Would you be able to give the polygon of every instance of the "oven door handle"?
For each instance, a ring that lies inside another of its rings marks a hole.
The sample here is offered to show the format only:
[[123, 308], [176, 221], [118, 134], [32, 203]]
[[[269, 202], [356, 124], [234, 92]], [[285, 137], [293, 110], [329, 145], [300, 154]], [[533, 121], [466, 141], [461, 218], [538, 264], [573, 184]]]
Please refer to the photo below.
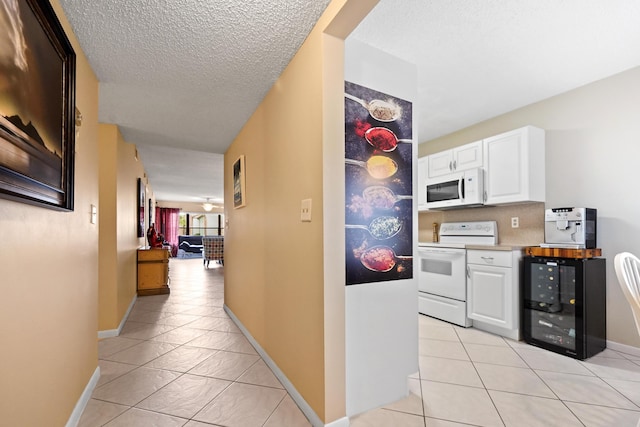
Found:
[[418, 250], [420, 251], [418, 252], [426, 255], [433, 254], [460, 254], [460, 255], [464, 254], [464, 250], [456, 250], [436, 249], [423, 250], [425, 249], [421, 250]]
[[435, 249], [437, 250], [421, 251], [418, 252], [419, 257], [424, 258], [433, 258], [444, 259], [442, 258], [449, 259], [453, 259], [463, 257], [463, 259], [465, 255], [465, 251], [455, 251], [439, 250]]

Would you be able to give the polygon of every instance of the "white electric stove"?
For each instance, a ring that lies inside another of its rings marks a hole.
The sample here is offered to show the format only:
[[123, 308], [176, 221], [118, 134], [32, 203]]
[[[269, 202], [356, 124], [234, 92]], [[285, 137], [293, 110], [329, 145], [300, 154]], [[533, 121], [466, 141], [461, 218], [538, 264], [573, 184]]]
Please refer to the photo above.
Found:
[[493, 221], [481, 221], [477, 222], [442, 223], [439, 232], [439, 242], [422, 242], [418, 244], [419, 270], [419, 312], [434, 317], [465, 327], [472, 326], [472, 321], [467, 317], [466, 300], [466, 245], [496, 245], [498, 240], [497, 222]]

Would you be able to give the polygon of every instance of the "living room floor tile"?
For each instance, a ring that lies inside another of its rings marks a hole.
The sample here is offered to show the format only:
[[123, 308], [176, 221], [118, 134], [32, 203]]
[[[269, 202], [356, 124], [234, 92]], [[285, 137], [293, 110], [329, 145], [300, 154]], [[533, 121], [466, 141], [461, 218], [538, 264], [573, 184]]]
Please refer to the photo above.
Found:
[[219, 351], [214, 354], [190, 370], [189, 373], [196, 375], [200, 375], [218, 378], [227, 380], [234, 381], [260, 359], [259, 356], [223, 351]]
[[89, 427], [102, 426], [124, 412], [129, 409], [129, 406], [112, 403], [95, 399], [90, 399], [82, 415], [77, 427]]
[[104, 426], [105, 427], [127, 427], [142, 426], [165, 427], [182, 427], [188, 420], [155, 412], [147, 411], [135, 408], [131, 408]]
[[411, 414], [384, 409], [376, 409], [351, 418], [350, 423], [350, 427], [388, 427], [393, 426], [416, 427], [424, 427], [425, 421], [423, 417]]
[[419, 360], [420, 372], [420, 378], [425, 380], [477, 387], [483, 387], [482, 382], [472, 362], [468, 361], [426, 356], [420, 356]]
[[503, 347], [490, 345], [472, 344], [465, 343], [464, 346], [469, 355], [470, 359], [474, 362], [480, 362], [508, 366], [527, 368], [526, 364], [520, 356], [511, 348], [507, 346]]
[[93, 394], [94, 398], [124, 405], [132, 406], [138, 403], [169, 383], [178, 378], [181, 374], [176, 372], [140, 367], [96, 389]]
[[264, 427], [281, 427], [285, 426], [290, 427], [311, 427], [311, 423], [307, 419], [289, 395], [286, 395], [264, 425]]
[[138, 365], [143, 365], [178, 347], [175, 345], [166, 343], [150, 341], [144, 341], [140, 343], [104, 358], [107, 360]]
[[230, 381], [186, 374], [178, 378], [136, 405], [139, 408], [160, 412], [184, 418], [191, 418], [230, 385]]
[[486, 427], [503, 427], [502, 421], [486, 390], [482, 388], [469, 387], [422, 380], [422, 387], [424, 410], [425, 416]]
[[126, 338], [117, 336], [119, 337], [115, 337], [107, 338], [103, 339], [98, 342], [98, 354], [99, 358], [104, 359], [104, 358], [131, 347], [132, 347], [143, 342], [144, 340]]
[[233, 383], [196, 415], [192, 419], [232, 427], [259, 427], [264, 424], [283, 399], [286, 394], [284, 390], [239, 383]]
[[495, 390], [556, 399], [556, 396], [550, 388], [543, 382], [535, 372], [527, 368], [522, 368], [481, 363], [473, 363], [476, 368], [485, 387], [489, 390]]
[[582, 423], [572, 414], [560, 400], [496, 391], [488, 391], [499, 412], [502, 419], [507, 427], [547, 427], [551, 426], [574, 427], [582, 427]]
[[172, 344], [184, 344], [204, 334], [206, 332], [201, 329], [191, 328], [187, 326], [178, 327], [169, 331], [153, 337], [151, 340], [154, 341], [164, 342]]
[[186, 372], [193, 368], [203, 361], [215, 354], [218, 351], [204, 348], [184, 346], [180, 346], [147, 363], [145, 366], [158, 369], [163, 369], [181, 372]]
[[601, 379], [600, 378], [569, 374], [558, 373], [542, 371], [537, 372], [541, 378], [554, 392], [560, 399], [567, 401], [597, 405], [628, 409], [639, 409], [636, 405]]
[[634, 411], [622, 409], [612, 408], [586, 404], [567, 402], [569, 408], [582, 422], [586, 427], [637, 427], [640, 423], [640, 411]]
[[106, 360], [99, 360], [98, 362], [100, 369], [100, 377], [96, 387], [99, 387], [137, 368], [137, 365], [134, 365], [117, 362], [114, 362]]
[[429, 356], [438, 357], [461, 360], [470, 360], [463, 346], [460, 342], [445, 341], [420, 338], [419, 341], [419, 356]]
[[[224, 294], [224, 267], [216, 264], [205, 270], [200, 259], [172, 259], [170, 263], [171, 294], [138, 297], [123, 327], [121, 336], [99, 340], [98, 349], [101, 377], [81, 420], [80, 427], [99, 425], [120, 426], [168, 426], [205, 427], [213, 425], [279, 427], [308, 427], [312, 424], [222, 307]], [[409, 396], [351, 418], [353, 427], [376, 426], [392, 427], [537, 426], [541, 420], [544, 426], [597, 426], [636, 427], [640, 418], [640, 355], [627, 354], [609, 349], [585, 361], [580, 361], [527, 344], [496, 336], [471, 328], [463, 328], [423, 315], [418, 315], [419, 339], [418, 371], [408, 376]]]

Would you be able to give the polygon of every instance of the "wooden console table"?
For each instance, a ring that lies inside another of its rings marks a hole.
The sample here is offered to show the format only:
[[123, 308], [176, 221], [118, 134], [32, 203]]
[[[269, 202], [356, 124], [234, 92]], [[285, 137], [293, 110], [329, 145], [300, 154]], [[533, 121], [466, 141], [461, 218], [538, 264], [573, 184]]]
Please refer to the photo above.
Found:
[[137, 249], [137, 292], [139, 296], [149, 295], [168, 294], [170, 291], [168, 284], [169, 257], [170, 253], [167, 249], [161, 248], [150, 248], [146, 249]]

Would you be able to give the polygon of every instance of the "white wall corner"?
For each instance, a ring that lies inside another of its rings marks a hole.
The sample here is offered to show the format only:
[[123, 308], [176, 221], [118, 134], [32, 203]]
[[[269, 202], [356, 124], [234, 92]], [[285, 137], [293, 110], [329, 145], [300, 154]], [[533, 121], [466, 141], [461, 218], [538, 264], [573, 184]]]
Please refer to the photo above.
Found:
[[114, 329], [102, 331], [98, 331], [98, 339], [108, 338], [113, 337], [119, 336], [123, 328], [134, 305], [137, 300], [137, 295], [135, 295], [130, 304], [117, 329]]

